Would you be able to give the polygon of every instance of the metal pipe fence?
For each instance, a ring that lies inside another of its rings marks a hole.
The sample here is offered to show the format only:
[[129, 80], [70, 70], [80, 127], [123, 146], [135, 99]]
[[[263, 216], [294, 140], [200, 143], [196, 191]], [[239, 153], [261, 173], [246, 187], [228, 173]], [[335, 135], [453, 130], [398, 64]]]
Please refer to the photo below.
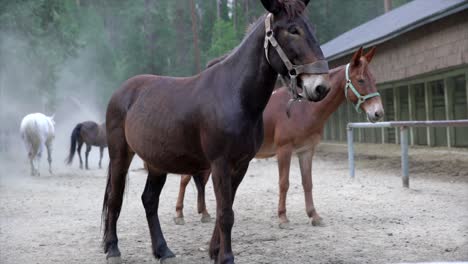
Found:
[[400, 128], [401, 160], [402, 179], [403, 187], [409, 188], [409, 156], [408, 152], [409, 148], [408, 143], [408, 128], [411, 127], [468, 127], [468, 119], [462, 120], [442, 120], [420, 121], [396, 121], [372, 123], [368, 123], [364, 122], [360, 123], [348, 123], [347, 128], [348, 157], [350, 178], [355, 178], [354, 150], [353, 137], [353, 128], [393, 128], [398, 127]]

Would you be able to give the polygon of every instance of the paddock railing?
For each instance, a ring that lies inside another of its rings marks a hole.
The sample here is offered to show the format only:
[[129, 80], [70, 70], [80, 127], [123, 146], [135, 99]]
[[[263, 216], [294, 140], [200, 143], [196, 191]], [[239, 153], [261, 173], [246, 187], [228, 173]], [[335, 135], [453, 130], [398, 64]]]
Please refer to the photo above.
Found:
[[372, 123], [363, 122], [357, 123], [348, 123], [347, 128], [348, 157], [350, 178], [355, 178], [354, 148], [353, 141], [353, 128], [393, 128], [400, 127], [401, 162], [401, 170], [403, 187], [409, 188], [409, 172], [408, 141], [408, 128], [411, 127], [468, 127], [468, 118], [463, 120], [442, 120], [420, 121], [396, 121]]

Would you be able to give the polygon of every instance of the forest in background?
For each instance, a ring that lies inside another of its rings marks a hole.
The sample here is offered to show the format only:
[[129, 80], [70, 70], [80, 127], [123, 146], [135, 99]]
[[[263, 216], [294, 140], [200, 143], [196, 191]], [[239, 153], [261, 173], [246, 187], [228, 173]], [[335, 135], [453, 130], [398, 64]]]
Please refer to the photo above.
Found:
[[[230, 50], [240, 42], [248, 25], [265, 12], [259, 0], [18, 0], [0, 0], [0, 110], [4, 117], [8, 112], [39, 111], [53, 113], [61, 103], [73, 102], [78, 105], [89, 100], [102, 113], [111, 94], [125, 80], [134, 75], [147, 73], [160, 75], [187, 76], [195, 74], [204, 68], [205, 62]], [[307, 9], [307, 15], [315, 25], [320, 42], [324, 43], [346, 31], [384, 13], [384, 0], [312, 0]], [[411, 0], [392, 0], [393, 9]]]

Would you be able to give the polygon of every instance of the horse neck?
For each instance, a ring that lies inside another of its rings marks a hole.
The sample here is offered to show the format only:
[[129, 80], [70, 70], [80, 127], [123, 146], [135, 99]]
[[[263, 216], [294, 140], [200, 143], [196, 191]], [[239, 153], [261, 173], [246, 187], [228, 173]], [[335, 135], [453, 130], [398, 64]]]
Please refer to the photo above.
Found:
[[263, 46], [265, 34], [264, 25], [264, 17], [259, 19], [252, 31], [242, 42], [219, 66], [224, 68], [228, 72], [227, 77], [229, 79], [225, 84], [223, 88], [235, 91], [233, 96], [237, 96], [245, 110], [253, 117], [261, 117], [270, 97], [277, 79], [277, 74], [266, 59]]
[[[345, 100], [344, 88], [346, 84], [345, 70], [345, 66], [340, 66], [335, 68], [330, 71], [330, 75], [331, 89], [328, 95], [321, 101], [317, 103], [310, 103], [308, 112], [315, 116], [315, 118], [319, 118], [322, 125], [326, 122], [332, 113], [334, 113]], [[314, 122], [317, 124], [317, 121]]]

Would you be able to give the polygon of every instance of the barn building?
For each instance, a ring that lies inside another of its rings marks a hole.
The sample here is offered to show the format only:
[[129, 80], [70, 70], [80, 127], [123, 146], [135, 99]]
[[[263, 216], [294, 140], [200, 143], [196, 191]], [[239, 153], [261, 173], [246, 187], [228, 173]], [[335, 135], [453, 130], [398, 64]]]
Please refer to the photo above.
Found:
[[[331, 68], [348, 63], [356, 50], [361, 46], [367, 48], [377, 46], [377, 53], [370, 65], [384, 104], [386, 121], [405, 120], [435, 120], [468, 119], [468, 0], [414, 0], [353, 29], [322, 45], [322, 49], [329, 62]], [[468, 147], [468, 128], [411, 128], [410, 133], [410, 144], [417, 145], [456, 147]], [[358, 115], [350, 103], [342, 105], [330, 118], [325, 128], [323, 139], [333, 141], [346, 141], [346, 123], [351, 122], [366, 122], [364, 114]], [[399, 133], [395, 128], [369, 128], [355, 130], [355, 142], [376, 143], [399, 143]]]

